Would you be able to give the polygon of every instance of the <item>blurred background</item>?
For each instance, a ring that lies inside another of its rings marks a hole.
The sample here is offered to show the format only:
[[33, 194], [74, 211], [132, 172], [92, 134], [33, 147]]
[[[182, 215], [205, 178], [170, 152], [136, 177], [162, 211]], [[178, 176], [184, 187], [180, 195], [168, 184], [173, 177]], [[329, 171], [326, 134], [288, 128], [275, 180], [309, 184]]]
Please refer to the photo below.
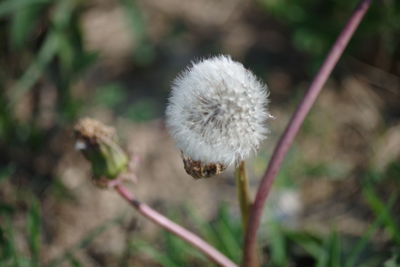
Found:
[[[81, 117], [90, 116], [115, 127], [126, 150], [141, 159], [136, 171], [140, 182], [129, 186], [142, 200], [200, 235], [238, 263], [241, 256], [241, 226], [232, 169], [213, 179], [197, 181], [185, 174], [179, 152], [162, 124], [171, 82], [191, 61], [218, 54], [229, 54], [254, 72], [270, 89], [270, 111], [276, 118], [269, 121], [270, 134], [259, 153], [247, 163], [253, 194], [278, 138], [322, 61], [356, 4], [355, 0], [320, 1], [296, 0], [189, 0], [0, 0], [0, 266], [211, 266], [204, 257], [176, 238], [160, 230], [141, 217], [112, 191], [96, 189], [90, 181], [90, 166], [74, 148], [72, 125]], [[395, 0], [375, 1], [310, 113], [286, 159], [268, 201], [259, 237], [263, 254], [269, 257], [269, 266], [400, 266], [400, 2]]]

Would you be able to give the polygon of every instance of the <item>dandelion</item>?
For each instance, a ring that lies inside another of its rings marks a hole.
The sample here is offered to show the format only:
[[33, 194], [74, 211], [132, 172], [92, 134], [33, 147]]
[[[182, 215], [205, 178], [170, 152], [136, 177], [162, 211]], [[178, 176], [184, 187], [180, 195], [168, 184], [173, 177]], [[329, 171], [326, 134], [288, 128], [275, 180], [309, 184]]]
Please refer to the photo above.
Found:
[[175, 140], [178, 147], [182, 152], [185, 170], [194, 178], [209, 177], [220, 173], [228, 166], [246, 159], [252, 152], [256, 151], [268, 132], [265, 123], [270, 116], [266, 108], [267, 102], [267, 87], [263, 84], [248, 70], [240, 63], [233, 61], [229, 56], [219, 56], [194, 63], [173, 81], [171, 96], [166, 112], [166, 124], [169, 131]]

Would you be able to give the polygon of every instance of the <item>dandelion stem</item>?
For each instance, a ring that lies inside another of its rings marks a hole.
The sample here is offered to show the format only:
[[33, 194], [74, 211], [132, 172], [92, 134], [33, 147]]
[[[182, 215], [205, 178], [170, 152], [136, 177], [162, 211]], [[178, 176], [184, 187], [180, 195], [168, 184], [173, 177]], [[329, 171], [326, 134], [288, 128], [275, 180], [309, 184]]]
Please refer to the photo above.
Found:
[[235, 171], [235, 176], [237, 187], [237, 192], [238, 200], [240, 207], [242, 222], [243, 229], [246, 229], [248, 221], [250, 207], [251, 203], [251, 199], [249, 189], [247, 173], [246, 172], [245, 161], [241, 161], [237, 167]]
[[251, 267], [258, 266], [256, 256], [254, 252], [256, 248], [256, 239], [257, 231], [260, 225], [261, 217], [265, 202], [274, 180], [285, 156], [297, 133], [305, 118], [315, 101], [322, 88], [343, 52], [353, 34], [357, 28], [370, 5], [372, 0], [361, 0], [347, 23], [343, 29], [314, 79], [300, 104], [292, 117], [278, 143], [273, 153], [267, 169], [260, 183], [256, 197], [251, 209], [248, 225], [245, 236], [244, 253], [242, 265], [245, 267]]
[[217, 250], [202, 239], [196, 235], [177, 224], [171, 221], [167, 218], [157, 212], [147, 205], [141, 202], [136, 198], [134, 194], [129, 191], [126, 187], [119, 183], [117, 183], [114, 187], [117, 192], [133, 207], [142, 215], [154, 223], [158, 225], [173, 234], [179, 237], [191, 245], [199, 250], [203, 253], [212, 261], [219, 266], [228, 267], [237, 267], [237, 265]]

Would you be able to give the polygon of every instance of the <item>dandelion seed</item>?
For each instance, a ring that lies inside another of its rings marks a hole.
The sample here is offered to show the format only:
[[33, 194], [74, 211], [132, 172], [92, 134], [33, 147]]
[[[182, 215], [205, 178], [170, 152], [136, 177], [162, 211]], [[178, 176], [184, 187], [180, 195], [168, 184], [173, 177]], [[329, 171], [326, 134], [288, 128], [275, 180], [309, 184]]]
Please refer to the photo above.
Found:
[[195, 178], [208, 177], [221, 173], [228, 166], [246, 159], [252, 152], [256, 151], [268, 132], [265, 123], [270, 116], [266, 109], [267, 101], [267, 87], [260, 82], [250, 71], [246, 70], [242, 64], [234, 61], [229, 56], [219, 56], [194, 63], [173, 81], [171, 96], [166, 112], [166, 124], [178, 147], [182, 152], [185, 170]]

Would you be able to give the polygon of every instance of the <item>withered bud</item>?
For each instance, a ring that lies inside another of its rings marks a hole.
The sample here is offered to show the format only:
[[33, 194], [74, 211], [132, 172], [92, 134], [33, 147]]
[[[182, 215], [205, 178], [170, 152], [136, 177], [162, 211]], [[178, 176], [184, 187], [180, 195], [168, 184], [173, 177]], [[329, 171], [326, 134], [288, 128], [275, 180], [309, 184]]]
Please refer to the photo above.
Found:
[[99, 180], [106, 178], [110, 180], [117, 178], [119, 174], [120, 174], [128, 169], [128, 164], [129, 160], [127, 155], [118, 144], [117, 137], [114, 128], [106, 126], [100, 122], [90, 118], [83, 118], [75, 125], [74, 130], [76, 141], [75, 147], [82, 152], [86, 159], [90, 161], [92, 168], [93, 178]]
[[206, 178], [221, 174], [227, 167], [227, 165], [220, 163], [204, 163], [201, 161], [196, 161], [187, 156], [186, 156], [182, 153], [181, 155], [183, 160], [184, 166], [185, 171], [195, 179]]

